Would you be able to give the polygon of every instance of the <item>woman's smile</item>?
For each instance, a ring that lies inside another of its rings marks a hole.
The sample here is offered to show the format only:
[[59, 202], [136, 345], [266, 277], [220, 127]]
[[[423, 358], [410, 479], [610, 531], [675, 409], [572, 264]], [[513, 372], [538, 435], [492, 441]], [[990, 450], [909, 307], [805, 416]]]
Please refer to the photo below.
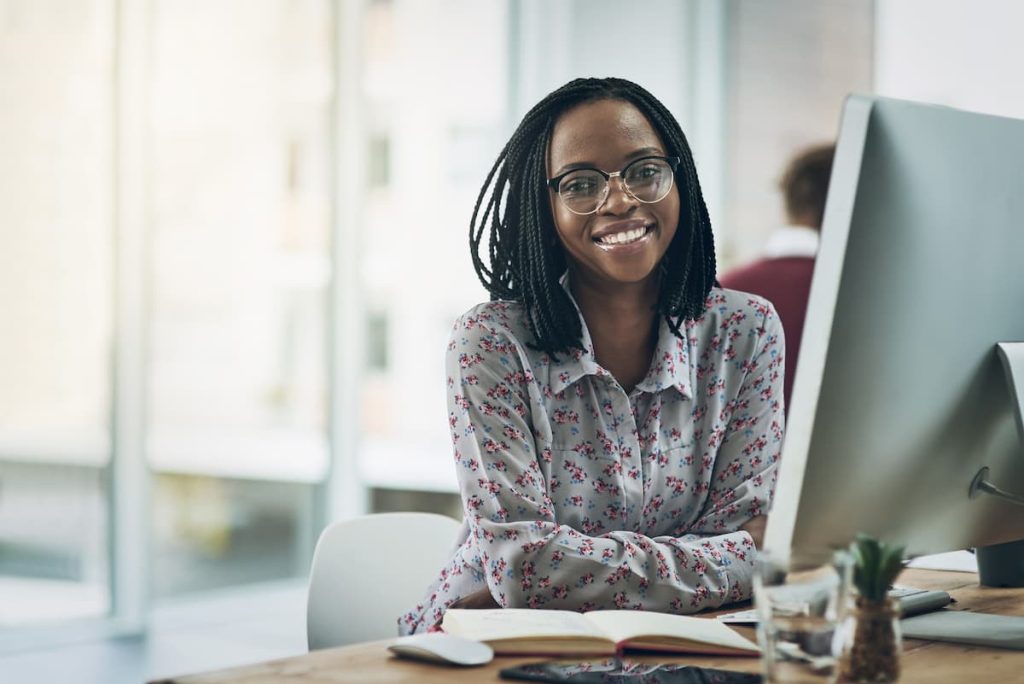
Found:
[[592, 233], [592, 241], [607, 252], [618, 255], [623, 255], [635, 253], [650, 243], [656, 229], [656, 223], [640, 219], [621, 221], [606, 225]]

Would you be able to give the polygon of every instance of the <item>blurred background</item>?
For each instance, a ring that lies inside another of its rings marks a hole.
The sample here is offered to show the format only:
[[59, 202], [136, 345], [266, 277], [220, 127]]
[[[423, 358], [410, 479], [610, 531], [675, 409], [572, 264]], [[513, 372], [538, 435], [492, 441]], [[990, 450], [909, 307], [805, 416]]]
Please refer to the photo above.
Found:
[[751, 259], [784, 216], [776, 184], [786, 158], [803, 146], [833, 139], [846, 93], [875, 93], [1024, 118], [1023, 49], [1014, 29], [1024, 24], [1024, 6], [1011, 0], [647, 0], [630, 4], [593, 0], [0, 0], [0, 655], [101, 636], [146, 635], [159, 611], [229, 595], [246, 600], [280, 587], [300, 596], [317, 535], [329, 520], [371, 512], [418, 509], [461, 516], [447, 434], [443, 358], [449, 327], [460, 313], [486, 297], [467, 256], [468, 222], [483, 178], [522, 114], [543, 95], [574, 77], [618, 75], [645, 85], [673, 111], [691, 140], [716, 233], [720, 269]]

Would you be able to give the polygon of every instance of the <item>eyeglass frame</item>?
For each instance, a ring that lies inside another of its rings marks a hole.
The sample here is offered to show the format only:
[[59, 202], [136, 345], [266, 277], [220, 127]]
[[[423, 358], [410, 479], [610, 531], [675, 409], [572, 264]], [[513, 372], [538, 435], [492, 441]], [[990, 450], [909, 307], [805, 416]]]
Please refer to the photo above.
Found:
[[[570, 169], [557, 176], [546, 181], [547, 186], [555, 191], [563, 205], [569, 211], [577, 215], [584, 216], [598, 212], [607, 200], [611, 192], [611, 179], [618, 176], [623, 189], [628, 196], [643, 204], [653, 204], [661, 201], [671, 192], [672, 186], [661, 198], [651, 201], [645, 201], [636, 196], [626, 183], [623, 177], [623, 173], [635, 164], [652, 159], [656, 159], [668, 163], [673, 176], [672, 182], [674, 186], [676, 170], [681, 161], [681, 157], [676, 156], [668, 157], [656, 155], [648, 155], [631, 161], [619, 171], [609, 173], [595, 167], [582, 167]], [[571, 208], [561, 195], [558, 188], [561, 181], [568, 175], [581, 171], [595, 171], [603, 176], [606, 182], [604, 195], [593, 210], [588, 212], [580, 212]]]

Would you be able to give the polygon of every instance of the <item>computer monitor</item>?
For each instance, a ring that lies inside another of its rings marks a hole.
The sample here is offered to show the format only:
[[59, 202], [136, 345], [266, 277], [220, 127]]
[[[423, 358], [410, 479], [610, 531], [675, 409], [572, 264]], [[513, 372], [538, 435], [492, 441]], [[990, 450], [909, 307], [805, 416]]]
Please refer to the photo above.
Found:
[[[844, 107], [774, 499], [764, 547], [791, 555], [796, 563], [811, 562], [833, 548], [846, 546], [859, 531], [905, 547], [910, 556], [1024, 539], [1024, 508], [970, 487], [981, 470], [988, 467], [987, 482], [1024, 496], [1024, 432], [1019, 401], [1024, 398], [1024, 345], [1005, 348], [1016, 361], [997, 353], [997, 342], [1024, 342], [1024, 121], [882, 98], [851, 96]], [[1009, 378], [1013, 366], [1018, 378], [1015, 397]]]

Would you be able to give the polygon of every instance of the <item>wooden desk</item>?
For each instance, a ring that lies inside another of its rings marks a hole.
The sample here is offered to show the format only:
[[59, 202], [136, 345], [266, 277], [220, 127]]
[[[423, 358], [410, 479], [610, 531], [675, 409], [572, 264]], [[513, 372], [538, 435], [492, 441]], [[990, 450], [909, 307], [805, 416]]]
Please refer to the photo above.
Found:
[[[421, 682], [425, 683], [499, 681], [498, 670], [518, 664], [545, 660], [537, 657], [501, 657], [484, 667], [466, 668], [429, 664], [397, 659], [386, 652], [387, 640], [314, 652], [285, 659], [210, 673], [181, 677], [155, 684], [309, 684]], [[901, 683], [956, 684], [1024, 683], [1024, 652], [905, 639]], [[900, 583], [923, 588], [948, 590], [958, 602], [951, 609], [1024, 616], [1024, 589], [996, 589], [979, 587], [975, 574], [908, 569], [898, 578]], [[759, 672], [759, 660], [752, 658], [643, 656], [630, 659], [651, 662], [677, 662], [709, 667], [751, 672]], [[753, 630], [739, 629], [747, 636], [753, 638]]]

